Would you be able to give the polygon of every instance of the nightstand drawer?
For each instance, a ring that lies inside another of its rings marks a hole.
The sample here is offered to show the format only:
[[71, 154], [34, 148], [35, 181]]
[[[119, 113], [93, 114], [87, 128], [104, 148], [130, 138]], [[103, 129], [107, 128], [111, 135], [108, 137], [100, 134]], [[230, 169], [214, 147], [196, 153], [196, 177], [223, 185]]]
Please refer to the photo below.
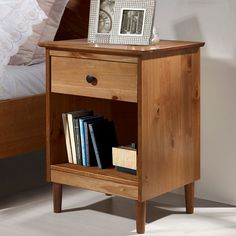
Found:
[[51, 66], [51, 91], [59, 93], [86, 96], [99, 98], [110, 99], [133, 102], [137, 102], [137, 64], [124, 62], [83, 59], [64, 57], [52, 57]]

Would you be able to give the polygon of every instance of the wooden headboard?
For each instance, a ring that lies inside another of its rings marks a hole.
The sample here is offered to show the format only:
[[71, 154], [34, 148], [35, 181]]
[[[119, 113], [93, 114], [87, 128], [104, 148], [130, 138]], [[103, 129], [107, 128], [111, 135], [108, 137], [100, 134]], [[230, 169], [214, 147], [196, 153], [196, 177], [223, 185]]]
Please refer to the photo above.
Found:
[[64, 13], [59, 27], [57, 33], [55, 37], [55, 40], [78, 39], [79, 38], [87, 38], [88, 32], [89, 12], [90, 4], [90, 0], [69, 0]]

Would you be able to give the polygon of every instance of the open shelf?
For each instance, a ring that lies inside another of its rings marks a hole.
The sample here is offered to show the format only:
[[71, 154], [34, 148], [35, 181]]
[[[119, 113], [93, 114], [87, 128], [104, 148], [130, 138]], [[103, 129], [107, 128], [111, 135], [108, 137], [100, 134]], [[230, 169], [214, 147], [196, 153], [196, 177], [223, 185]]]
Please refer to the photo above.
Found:
[[78, 165], [67, 163], [51, 165], [51, 178], [52, 182], [65, 184], [70, 185], [75, 187], [79, 187], [110, 194], [115, 195], [128, 197], [137, 200], [138, 198], [138, 177], [134, 175], [129, 174], [116, 171], [115, 168], [100, 169], [97, 167], [86, 167]]
[[104, 169], [100, 169], [96, 166], [92, 167], [86, 167], [84, 166], [67, 163], [62, 163], [64, 164], [51, 165], [51, 170], [56, 170], [58, 171], [70, 173], [78, 175], [83, 176], [109, 181], [112, 181], [118, 183], [135, 186], [138, 186], [138, 179], [136, 175], [133, 175], [117, 171], [113, 167]]

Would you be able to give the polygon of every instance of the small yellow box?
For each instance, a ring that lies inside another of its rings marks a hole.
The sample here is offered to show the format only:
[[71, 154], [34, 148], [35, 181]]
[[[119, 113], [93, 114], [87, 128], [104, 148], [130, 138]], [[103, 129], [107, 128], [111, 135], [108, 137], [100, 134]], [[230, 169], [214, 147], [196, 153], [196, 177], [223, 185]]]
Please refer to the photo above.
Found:
[[116, 166], [127, 168], [135, 170], [137, 170], [137, 153], [136, 149], [126, 146], [121, 146], [119, 147], [113, 147], [112, 150], [113, 165]]

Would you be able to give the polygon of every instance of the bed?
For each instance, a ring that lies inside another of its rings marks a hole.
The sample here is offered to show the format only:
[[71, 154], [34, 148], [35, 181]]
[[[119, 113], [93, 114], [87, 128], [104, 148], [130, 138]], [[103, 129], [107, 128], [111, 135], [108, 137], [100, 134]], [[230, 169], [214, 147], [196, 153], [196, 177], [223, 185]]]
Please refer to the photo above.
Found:
[[[45, 146], [45, 97], [44, 93], [45, 89], [45, 68], [43, 64], [31, 68], [18, 66], [18, 68], [12, 68], [9, 66], [9, 71], [8, 75], [13, 82], [12, 84], [9, 84], [9, 80], [6, 80], [8, 84], [3, 86], [7, 88], [14, 87], [11, 97], [7, 92], [1, 95], [4, 100], [0, 100], [0, 115], [1, 119], [0, 126], [0, 159], [31, 152], [37, 150], [43, 149]], [[90, 0], [69, 0], [65, 10], [55, 38], [55, 40], [85, 38], [87, 37]], [[14, 79], [19, 71], [22, 76], [21, 79], [16, 82]], [[24, 91], [26, 95], [22, 97], [20, 91]], [[37, 84], [41, 84], [39, 90], [37, 90]], [[30, 72], [31, 69], [38, 72], [34, 73]], [[27, 78], [30, 74], [33, 77]]]

